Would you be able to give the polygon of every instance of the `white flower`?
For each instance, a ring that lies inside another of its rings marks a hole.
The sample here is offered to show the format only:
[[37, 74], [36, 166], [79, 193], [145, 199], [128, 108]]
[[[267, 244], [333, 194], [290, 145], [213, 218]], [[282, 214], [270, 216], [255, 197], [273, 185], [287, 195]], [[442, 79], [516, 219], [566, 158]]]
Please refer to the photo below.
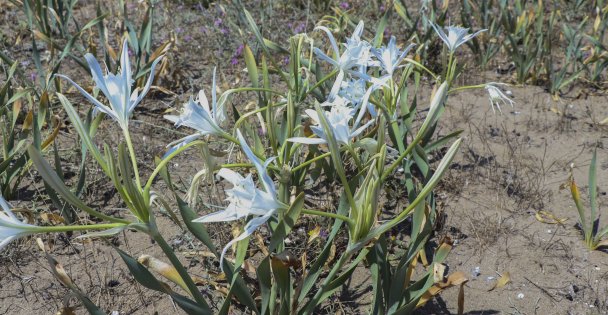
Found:
[[446, 27], [448, 34], [447, 34], [438, 26], [431, 22], [430, 23], [438, 35], [447, 46], [451, 54], [461, 45], [475, 37], [482, 32], [486, 31], [486, 29], [480, 30], [472, 34], [468, 34], [469, 29], [461, 27], [455, 26], [450, 26]]
[[141, 101], [148, 92], [153, 81], [155, 67], [162, 57], [158, 58], [151, 64], [150, 75], [140, 95], [138, 89], [131, 91], [133, 81], [128, 54], [128, 46], [126, 38], [123, 45], [120, 63], [121, 65], [120, 73], [112, 74], [106, 68], [106, 75], [104, 75], [99, 64], [93, 55], [89, 53], [85, 55], [87, 61], [91, 70], [91, 74], [95, 83], [97, 88], [105, 95], [109, 102], [109, 106], [104, 105], [96, 99], [68, 77], [64, 75], [57, 74], [57, 76], [64, 78], [74, 85], [81, 93], [95, 105], [98, 110], [108, 115], [113, 119], [116, 120], [123, 129], [127, 129], [130, 115], [134, 109]]
[[381, 67], [386, 71], [389, 76], [392, 76], [394, 72], [399, 66], [401, 62], [405, 57], [411, 48], [415, 45], [411, 44], [402, 51], [399, 50], [396, 45], [396, 38], [392, 35], [388, 44], [385, 48], [384, 46], [378, 49], [372, 48], [371, 53], [377, 58], [380, 63]]
[[275, 186], [267, 171], [267, 167], [275, 158], [269, 158], [263, 163], [253, 152], [246, 142], [239, 129], [237, 131], [237, 137], [242, 148], [247, 157], [254, 165], [258, 173], [260, 180], [264, 186], [264, 190], [256, 188], [251, 174], [244, 177], [238, 173], [226, 168], [221, 169], [217, 175], [231, 183], [234, 187], [226, 191], [227, 197], [229, 204], [226, 209], [206, 215], [193, 221], [201, 223], [234, 221], [251, 215], [256, 216], [247, 223], [242, 234], [228, 243], [224, 248], [219, 261], [223, 262], [226, 251], [235, 243], [244, 239], [251, 235], [257, 228], [265, 223], [275, 214], [277, 210], [284, 207], [277, 198], [277, 194]]
[[500, 106], [500, 101], [505, 105], [511, 105], [513, 108], [514, 101], [504, 94], [501, 90], [497, 85], [507, 85], [503, 83], [490, 82], [490, 83], [485, 84], [485, 88], [489, 95], [490, 105], [495, 113], [495, 107], [502, 113]]
[[216, 91], [216, 71], [214, 68], [213, 75], [213, 81], [211, 90], [212, 98], [211, 109], [204, 90], [199, 90], [198, 100], [194, 101], [192, 97], [185, 103], [180, 115], [165, 115], [164, 117], [174, 123], [176, 127], [185, 126], [197, 130], [197, 133], [183, 138], [169, 144], [169, 146], [176, 145], [164, 155], [169, 154], [178, 148], [200, 137], [211, 134], [216, 135], [221, 135], [225, 133], [219, 126], [226, 118], [225, 108], [223, 104], [218, 106]]
[[327, 34], [334, 52], [334, 59], [328, 56], [316, 47], [314, 50], [315, 54], [321, 59], [335, 66], [339, 71], [329, 96], [328, 99], [332, 100], [337, 94], [345, 75], [349, 74], [355, 77], [369, 79], [369, 77], [366, 73], [367, 67], [371, 60], [371, 56], [370, 52], [371, 46], [368, 42], [361, 40], [361, 36], [363, 32], [364, 24], [362, 20], [357, 26], [351, 37], [347, 39], [344, 52], [340, 54], [339, 48], [333, 35], [330, 30], [322, 26], [315, 28], [323, 31]]
[[[351, 128], [349, 124], [354, 117], [355, 109], [337, 104], [332, 106], [329, 112], [324, 111], [320, 114], [324, 115], [336, 141], [340, 144], [345, 145], [349, 145], [352, 139], [359, 135], [374, 122], [370, 121], [356, 130], [352, 130], [357, 126]], [[320, 122], [319, 113], [316, 111], [308, 108], [305, 113], [315, 122], [316, 126], [309, 127], [318, 138], [297, 137], [289, 138], [288, 141], [292, 142], [308, 144], [322, 144], [327, 143], [327, 137]]]
[[366, 93], [366, 85], [367, 81], [363, 79], [350, 79], [348, 80], [344, 80], [341, 84], [340, 89], [338, 93], [338, 97], [342, 97], [349, 102], [354, 106], [356, 106], [361, 103]]
[[37, 227], [23, 222], [18, 219], [12, 212], [9, 205], [1, 195], [0, 198], [0, 207], [3, 209], [0, 212], [0, 251], [4, 248], [11, 242], [21, 237], [32, 234]]

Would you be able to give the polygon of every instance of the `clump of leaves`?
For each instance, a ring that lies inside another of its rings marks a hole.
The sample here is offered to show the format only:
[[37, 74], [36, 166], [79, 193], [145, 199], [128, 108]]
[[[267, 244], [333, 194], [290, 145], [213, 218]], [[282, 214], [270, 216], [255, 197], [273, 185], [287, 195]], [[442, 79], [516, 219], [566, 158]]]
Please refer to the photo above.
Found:
[[594, 151], [589, 170], [589, 187], [590, 209], [589, 217], [587, 217], [587, 212], [581, 201], [580, 192], [575, 182], [572, 173], [569, 182], [571, 193], [579, 214], [581, 228], [584, 235], [585, 244], [589, 249], [594, 250], [604, 247], [608, 247], [608, 239], [603, 239], [606, 234], [608, 234], [608, 225], [603, 227], [600, 231], [600, 217], [598, 213], [597, 190], [597, 179], [596, 172], [597, 166], [596, 151]]

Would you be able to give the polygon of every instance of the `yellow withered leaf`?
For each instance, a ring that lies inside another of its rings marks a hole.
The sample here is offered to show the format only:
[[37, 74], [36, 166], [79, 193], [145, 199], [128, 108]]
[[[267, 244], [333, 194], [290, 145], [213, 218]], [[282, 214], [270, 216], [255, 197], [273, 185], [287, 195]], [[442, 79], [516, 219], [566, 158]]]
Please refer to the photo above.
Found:
[[49, 223], [54, 224], [63, 223], [65, 222], [64, 218], [59, 215], [52, 213], [42, 213], [40, 216], [43, 221]]
[[459, 271], [450, 275], [443, 281], [435, 283], [432, 287], [427, 290], [420, 299], [417, 304], [417, 308], [422, 306], [425, 304], [435, 296], [436, 296], [444, 290], [448, 288], [456, 286], [460, 286], [460, 289], [458, 299], [458, 314], [463, 314], [464, 304], [464, 285], [469, 281], [466, 277], [464, 272]]
[[547, 224], [563, 224], [566, 220], [567, 222], [567, 218], [557, 218], [556, 216], [551, 213], [547, 211], [542, 210], [537, 212], [536, 211], [535, 217], [537, 221]]
[[75, 308], [73, 307], [65, 307], [56, 313], [58, 314], [56, 315], [75, 315]]
[[23, 130], [28, 130], [32, 128], [33, 120], [33, 111], [30, 110], [27, 115], [24, 121], [23, 126]]
[[489, 290], [487, 291], [492, 291], [495, 289], [504, 287], [507, 284], [511, 281], [509, 272], [504, 272], [501, 277], [497, 280], [493, 287]]
[[294, 268], [299, 266], [300, 262], [292, 253], [286, 250], [276, 255], [271, 255], [271, 258], [273, 262], [279, 262], [288, 267], [294, 267]]
[[309, 237], [307, 243], [309, 244], [317, 238], [319, 237], [320, 233], [321, 230], [319, 225], [317, 225], [314, 229], [308, 232]]

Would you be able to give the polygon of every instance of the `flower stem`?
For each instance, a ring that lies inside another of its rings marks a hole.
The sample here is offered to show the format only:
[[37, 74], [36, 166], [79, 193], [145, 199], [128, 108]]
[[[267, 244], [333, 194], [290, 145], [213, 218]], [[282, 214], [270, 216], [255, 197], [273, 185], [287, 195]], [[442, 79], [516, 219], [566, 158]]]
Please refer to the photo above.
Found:
[[119, 223], [108, 223], [104, 224], [79, 225], [51, 226], [36, 226], [30, 229], [36, 233], [53, 233], [74, 231], [95, 230], [116, 228], [117, 227], [127, 226], [127, 224]]
[[330, 152], [326, 152], [313, 158], [302, 163], [292, 169], [292, 172], [295, 172], [317, 161], [325, 158], [330, 156], [331, 154]]
[[328, 212], [310, 209], [303, 209], [302, 212], [306, 214], [327, 217], [344, 221], [348, 223], [349, 225], [353, 225], [354, 224], [353, 220], [345, 216], [339, 214]]
[[128, 128], [124, 127], [126, 128], [123, 128], [123, 133], [126, 140], [129, 153], [133, 167], [133, 171], [135, 174], [136, 182], [139, 189], [141, 189], [141, 184], [135, 153]]
[[360, 160], [356, 153], [350, 144], [348, 145], [346, 145], [348, 151], [354, 160], [358, 170], [360, 171], [364, 169], [363, 168]]
[[159, 163], [153, 171], [149, 178], [148, 179], [145, 187], [144, 188], [144, 195], [146, 196], [148, 195], [151, 188], [151, 186], [155, 178], [161, 170], [165, 167], [168, 162], [183, 151], [192, 146], [196, 145], [200, 143], [200, 141], [194, 141], [184, 146], [179, 148], [166, 157], [161, 161]]

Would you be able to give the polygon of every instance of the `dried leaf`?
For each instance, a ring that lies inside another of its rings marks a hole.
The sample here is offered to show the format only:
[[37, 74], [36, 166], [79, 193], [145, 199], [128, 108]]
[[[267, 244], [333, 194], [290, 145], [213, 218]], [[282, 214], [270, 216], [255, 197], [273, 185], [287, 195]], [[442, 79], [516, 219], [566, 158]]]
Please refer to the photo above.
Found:
[[464, 272], [459, 271], [450, 275], [442, 282], [437, 282], [430, 288], [425, 292], [418, 302], [416, 307], [421, 307], [434, 297], [440, 293], [445, 289], [455, 286], [460, 286], [459, 298], [458, 305], [460, 315], [463, 308], [464, 302], [464, 297], [463, 286], [469, 281], [466, 277]]
[[265, 245], [263, 237], [258, 233], [256, 233], [255, 236], [256, 242], [259, 248], [265, 256], [267, 256], [269, 255], [269, 251], [266, 245]]
[[567, 218], [558, 218], [554, 215], [551, 213], [547, 211], [542, 210], [537, 212], [536, 211], [535, 217], [539, 222], [547, 224], [563, 224], [566, 220], [567, 222]]
[[62, 216], [52, 213], [42, 213], [40, 216], [43, 221], [54, 225], [65, 222], [64, 218]]
[[317, 225], [314, 229], [308, 232], [309, 237], [307, 243], [308, 244], [309, 244], [317, 238], [319, 237], [320, 233], [321, 230], [319, 225]]
[[33, 111], [29, 111], [24, 121], [23, 126], [23, 130], [29, 130], [32, 128], [33, 120]]
[[501, 277], [497, 280], [494, 286], [489, 290], [487, 291], [491, 291], [495, 289], [504, 287], [507, 284], [511, 281], [509, 272], [504, 272]]
[[271, 259], [275, 262], [279, 262], [283, 264], [284, 266], [289, 267], [297, 267], [300, 265], [300, 261], [293, 254], [286, 250], [276, 255], [271, 255]]

